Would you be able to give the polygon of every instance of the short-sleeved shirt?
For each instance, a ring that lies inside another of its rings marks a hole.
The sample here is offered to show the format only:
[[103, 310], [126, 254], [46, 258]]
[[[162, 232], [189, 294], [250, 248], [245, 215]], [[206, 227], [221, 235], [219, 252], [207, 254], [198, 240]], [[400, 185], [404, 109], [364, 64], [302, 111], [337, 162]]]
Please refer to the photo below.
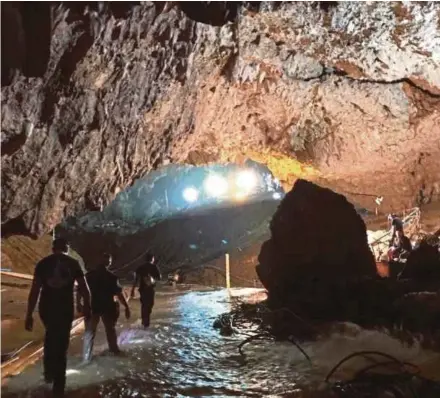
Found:
[[40, 312], [44, 312], [56, 315], [60, 315], [73, 316], [73, 301], [74, 283], [76, 279], [83, 277], [83, 272], [78, 261], [67, 255], [57, 253], [44, 258], [37, 265], [35, 271], [35, 276], [41, 281], [42, 285], [39, 306]]
[[158, 281], [161, 277], [159, 270], [155, 264], [149, 263], [145, 263], [139, 267], [136, 271], [136, 277], [140, 279], [139, 290], [141, 291], [149, 289], [154, 289], [154, 284], [152, 285], [149, 284], [151, 277]]
[[91, 299], [92, 313], [101, 315], [115, 310], [114, 296], [122, 292], [122, 287], [119, 282], [117, 277], [111, 272], [104, 267], [99, 268], [91, 271], [86, 274], [86, 278], [91, 294]]

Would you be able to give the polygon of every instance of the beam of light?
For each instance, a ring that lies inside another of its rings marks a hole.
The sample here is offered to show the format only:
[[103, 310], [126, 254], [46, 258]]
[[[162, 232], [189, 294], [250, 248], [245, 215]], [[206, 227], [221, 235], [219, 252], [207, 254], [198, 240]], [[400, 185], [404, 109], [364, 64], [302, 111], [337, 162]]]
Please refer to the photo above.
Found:
[[277, 192], [275, 192], [272, 196], [274, 200], [278, 200], [281, 199], [281, 195], [282, 197], [281, 193]]
[[237, 175], [236, 182], [238, 187], [243, 189], [247, 191], [251, 191], [256, 187], [257, 183], [257, 177], [255, 173], [251, 170], [242, 170], [244, 171], [240, 171]]
[[211, 174], [213, 175], [208, 176], [204, 182], [204, 187], [208, 195], [214, 197], [219, 197], [223, 195], [227, 192], [228, 188], [228, 184], [226, 180], [226, 179], [221, 176], [216, 174]]
[[199, 191], [196, 188], [192, 187], [188, 187], [184, 189], [183, 193], [183, 197], [187, 202], [192, 203], [198, 200], [199, 195]]

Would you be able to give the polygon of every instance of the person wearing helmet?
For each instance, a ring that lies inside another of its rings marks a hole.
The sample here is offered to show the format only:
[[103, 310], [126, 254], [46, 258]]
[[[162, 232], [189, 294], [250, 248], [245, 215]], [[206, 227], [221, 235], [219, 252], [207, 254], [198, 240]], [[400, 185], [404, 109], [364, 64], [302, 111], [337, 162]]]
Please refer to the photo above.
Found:
[[145, 256], [145, 262], [136, 270], [134, 282], [131, 293], [131, 298], [134, 298], [136, 286], [139, 286], [141, 309], [142, 325], [146, 328], [148, 328], [150, 324], [150, 317], [154, 303], [156, 281], [161, 279], [160, 271], [155, 263], [155, 259], [152, 253], [148, 252]]
[[89, 289], [79, 262], [68, 255], [69, 245], [65, 239], [58, 238], [53, 241], [52, 254], [42, 259], [36, 266], [32, 286], [29, 294], [25, 326], [25, 330], [32, 331], [33, 327], [33, 313], [39, 297], [39, 314], [45, 328], [44, 349], [44, 356], [43, 360], [45, 381], [52, 384], [53, 397], [64, 397], [66, 378], [67, 352], [69, 346], [71, 326], [74, 316], [74, 283], [77, 282], [79, 291], [84, 299], [83, 314], [87, 319], [90, 315], [91, 309]]

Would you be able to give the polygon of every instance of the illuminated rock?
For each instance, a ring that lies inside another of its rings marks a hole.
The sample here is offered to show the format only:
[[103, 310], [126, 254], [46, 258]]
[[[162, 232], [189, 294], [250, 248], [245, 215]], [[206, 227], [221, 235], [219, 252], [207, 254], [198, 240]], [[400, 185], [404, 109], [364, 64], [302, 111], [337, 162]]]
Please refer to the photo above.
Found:
[[2, 230], [38, 235], [48, 231], [68, 215], [103, 208], [115, 195], [151, 170], [170, 163], [201, 163], [239, 161], [248, 158], [267, 164], [287, 189], [299, 178], [306, 178], [338, 191], [365, 208], [373, 208], [375, 196], [383, 196], [382, 211], [391, 211], [440, 199], [440, 122], [439, 27], [440, 4], [435, 2], [334, 2], [262, 3], [219, 2], [181, 3], [177, 2], [71, 3], [13, 3], [2, 3], [2, 59]]

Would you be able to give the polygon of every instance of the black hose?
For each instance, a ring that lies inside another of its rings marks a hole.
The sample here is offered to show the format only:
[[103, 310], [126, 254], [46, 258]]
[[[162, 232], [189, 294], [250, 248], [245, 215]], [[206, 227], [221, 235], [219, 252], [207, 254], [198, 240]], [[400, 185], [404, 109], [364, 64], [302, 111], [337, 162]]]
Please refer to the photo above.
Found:
[[330, 378], [342, 364], [353, 358], [360, 356], [363, 356], [371, 360], [373, 359], [367, 357], [367, 355], [375, 355], [384, 357], [392, 361], [401, 365], [402, 365], [402, 362], [396, 358], [388, 354], [383, 353], [378, 351], [360, 351], [351, 354], [345, 357], [336, 364], [328, 374], [326, 377], [325, 381], [328, 382]]

